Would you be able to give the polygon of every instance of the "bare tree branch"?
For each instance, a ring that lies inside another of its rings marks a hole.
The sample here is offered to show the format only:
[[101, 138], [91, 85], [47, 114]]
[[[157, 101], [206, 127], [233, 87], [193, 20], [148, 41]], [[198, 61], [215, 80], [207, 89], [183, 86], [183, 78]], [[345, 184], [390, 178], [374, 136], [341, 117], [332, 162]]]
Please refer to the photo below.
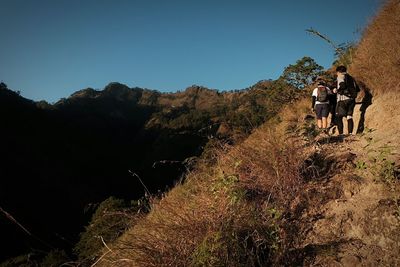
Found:
[[335, 50], [338, 54], [343, 55], [344, 55], [342, 49], [341, 49], [331, 40], [325, 35], [324, 35], [316, 30], [315, 30], [312, 28], [308, 29], [306, 29], [306, 32], [310, 33], [319, 37], [329, 43]]

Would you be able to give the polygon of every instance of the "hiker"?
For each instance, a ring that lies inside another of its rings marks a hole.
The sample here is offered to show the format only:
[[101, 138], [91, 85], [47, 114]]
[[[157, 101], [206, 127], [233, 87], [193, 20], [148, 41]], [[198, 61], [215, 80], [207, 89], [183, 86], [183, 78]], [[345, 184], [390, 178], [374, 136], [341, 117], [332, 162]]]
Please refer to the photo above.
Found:
[[[327, 128], [333, 129], [333, 134], [334, 132], [334, 126], [336, 126], [336, 112], [337, 98], [337, 94], [331, 90], [331, 94], [328, 95], [329, 107], [329, 113], [331, 114], [331, 118], [329, 127]], [[332, 84], [330, 84], [329, 83], [328, 88], [336, 88], [336, 86], [332, 86]], [[336, 81], [335, 82], [336, 84]]]
[[322, 130], [327, 130], [327, 119], [329, 112], [329, 102], [328, 98], [331, 93], [329, 88], [327, 87], [326, 86], [324, 81], [322, 80], [317, 81], [317, 87], [313, 90], [312, 97], [312, 106], [313, 112], [315, 112], [316, 113], [317, 123], [318, 128]]
[[336, 68], [337, 80], [337, 88], [333, 89], [334, 93], [337, 93], [336, 119], [336, 123], [338, 128], [339, 135], [343, 135], [343, 117], [347, 117], [348, 134], [352, 136], [354, 126], [353, 115], [355, 104], [355, 100], [360, 89], [352, 76], [347, 73], [347, 68], [344, 66], [339, 66]]

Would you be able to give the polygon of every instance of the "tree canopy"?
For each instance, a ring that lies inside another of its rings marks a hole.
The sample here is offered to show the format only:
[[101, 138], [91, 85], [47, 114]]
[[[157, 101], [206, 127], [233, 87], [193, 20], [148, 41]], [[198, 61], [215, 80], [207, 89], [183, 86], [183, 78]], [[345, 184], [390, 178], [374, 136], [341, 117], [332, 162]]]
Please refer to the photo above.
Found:
[[304, 57], [296, 61], [296, 64], [287, 66], [284, 71], [281, 77], [283, 79], [289, 84], [297, 88], [302, 89], [312, 83], [313, 79], [322, 74], [323, 67], [316, 63], [315, 60], [310, 57]]

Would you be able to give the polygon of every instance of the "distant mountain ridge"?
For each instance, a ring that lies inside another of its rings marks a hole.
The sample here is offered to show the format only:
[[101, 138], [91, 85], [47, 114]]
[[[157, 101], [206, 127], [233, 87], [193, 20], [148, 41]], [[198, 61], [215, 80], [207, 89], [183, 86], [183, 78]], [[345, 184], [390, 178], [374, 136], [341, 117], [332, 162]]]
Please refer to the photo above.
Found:
[[[137, 199], [144, 195], [144, 189], [140, 182], [127, 171], [130, 170], [138, 175], [152, 192], [162, 191], [176, 182], [186, 170], [184, 159], [200, 156], [209, 143], [219, 139], [231, 142], [243, 139], [256, 127], [275, 114], [281, 108], [279, 103], [295, 100], [301, 93], [278, 81], [264, 81], [248, 89], [228, 92], [220, 92], [199, 86], [191, 86], [182, 92], [166, 93], [140, 88], [131, 88], [121, 83], [110, 83], [102, 91], [89, 88], [77, 91], [70, 96], [52, 104], [42, 101], [34, 102], [9, 89], [3, 82], [0, 89], [0, 110], [2, 125], [0, 144], [2, 148], [0, 170], [0, 201], [2, 208], [12, 214], [34, 233], [54, 246], [68, 248], [76, 239], [91, 213], [85, 214], [84, 210], [110, 196], [128, 199]], [[20, 253], [30, 247], [40, 247], [37, 241], [25, 235], [12, 222], [0, 216], [0, 233], [8, 245], [4, 253], [4, 258]]]

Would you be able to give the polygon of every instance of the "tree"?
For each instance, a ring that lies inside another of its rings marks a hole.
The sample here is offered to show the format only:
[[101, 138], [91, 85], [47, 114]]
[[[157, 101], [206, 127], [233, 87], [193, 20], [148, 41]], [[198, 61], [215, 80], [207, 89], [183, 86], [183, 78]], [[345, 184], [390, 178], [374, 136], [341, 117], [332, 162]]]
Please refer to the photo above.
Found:
[[322, 74], [323, 67], [318, 64], [310, 57], [304, 57], [296, 62], [296, 64], [287, 66], [285, 69], [281, 78], [294, 87], [302, 89], [312, 83], [313, 79]]

